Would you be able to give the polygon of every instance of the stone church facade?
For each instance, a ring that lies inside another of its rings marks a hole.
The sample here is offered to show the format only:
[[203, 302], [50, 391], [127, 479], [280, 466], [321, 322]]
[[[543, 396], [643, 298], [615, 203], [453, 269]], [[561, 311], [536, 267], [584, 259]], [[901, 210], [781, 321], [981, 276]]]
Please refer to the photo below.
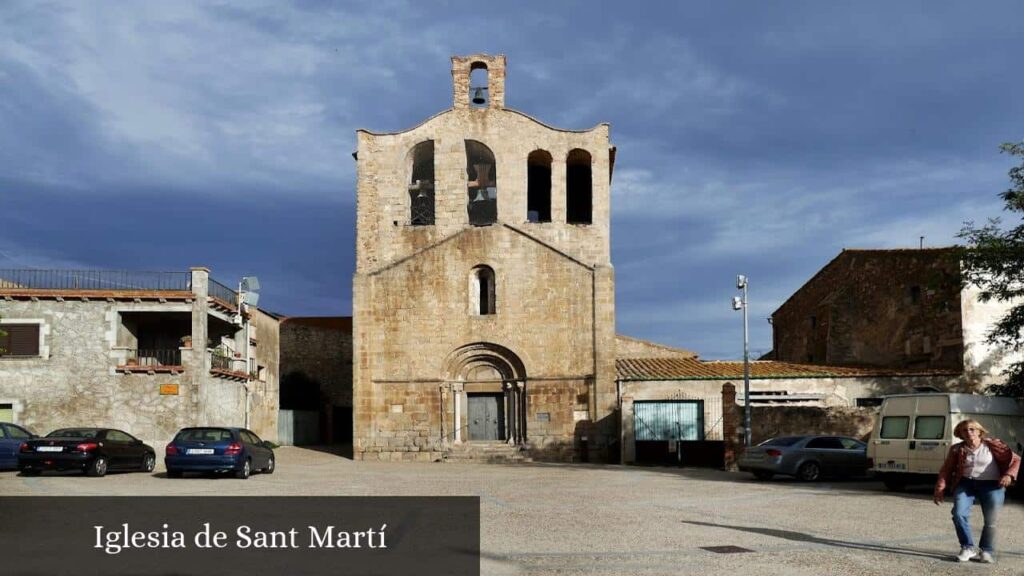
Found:
[[617, 448], [615, 369], [616, 348], [613, 270], [610, 259], [610, 185], [615, 153], [606, 123], [580, 131], [556, 129], [505, 106], [505, 57], [482, 55], [451, 58], [454, 106], [407, 131], [388, 133], [357, 132], [357, 263], [353, 289], [353, 352], [354, 454], [357, 459], [394, 460], [433, 460], [461, 451], [502, 447], [543, 459], [599, 461]]

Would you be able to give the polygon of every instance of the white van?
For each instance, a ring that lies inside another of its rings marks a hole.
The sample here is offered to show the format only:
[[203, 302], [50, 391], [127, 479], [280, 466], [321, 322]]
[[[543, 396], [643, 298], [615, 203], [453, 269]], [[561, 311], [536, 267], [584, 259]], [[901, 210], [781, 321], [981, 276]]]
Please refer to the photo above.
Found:
[[1005, 441], [1016, 453], [1024, 451], [1024, 404], [1014, 398], [947, 393], [921, 393], [885, 396], [868, 444], [867, 453], [870, 469], [892, 490], [901, 489], [908, 484], [918, 482], [934, 482], [951, 445], [961, 441], [952, 435], [954, 427], [963, 420], [974, 419], [986, 428], [991, 436]]

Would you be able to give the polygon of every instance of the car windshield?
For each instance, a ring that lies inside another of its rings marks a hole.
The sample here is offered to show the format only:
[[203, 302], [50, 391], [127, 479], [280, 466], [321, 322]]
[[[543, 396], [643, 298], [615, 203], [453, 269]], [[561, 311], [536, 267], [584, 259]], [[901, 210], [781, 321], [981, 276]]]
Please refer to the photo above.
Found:
[[802, 438], [797, 436], [792, 437], [782, 437], [772, 438], [761, 443], [759, 446], [791, 446], [798, 442]]
[[99, 432], [99, 429], [62, 429], [51, 432], [46, 436], [50, 438], [95, 438]]
[[218, 428], [196, 428], [183, 430], [177, 435], [176, 440], [181, 441], [211, 442], [228, 441], [234, 440], [230, 430]]

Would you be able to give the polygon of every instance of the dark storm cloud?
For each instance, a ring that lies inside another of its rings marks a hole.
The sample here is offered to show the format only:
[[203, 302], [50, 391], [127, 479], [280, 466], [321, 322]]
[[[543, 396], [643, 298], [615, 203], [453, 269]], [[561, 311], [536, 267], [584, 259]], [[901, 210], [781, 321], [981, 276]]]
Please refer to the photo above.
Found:
[[767, 315], [844, 247], [885, 247], [950, 244], [962, 221], [997, 215], [1008, 163], [995, 152], [999, 142], [1022, 139], [1022, 78], [1015, 73], [1022, 11], [1017, 3], [712, 3], [524, 2], [507, 5], [460, 2], [146, 4], [8, 3], [0, 27], [0, 267], [184, 268], [205, 264], [225, 284], [255, 273], [264, 285], [262, 305], [288, 315], [349, 314], [354, 255], [355, 128], [394, 132], [414, 126], [451, 105], [449, 55], [482, 52], [508, 55], [507, 104], [554, 126], [578, 129], [609, 121], [618, 156], [613, 184], [612, 247], [616, 270], [618, 328], [621, 333], [687, 347], [710, 359], [740, 356], [740, 316], [729, 308], [737, 272], [751, 277], [752, 350], [771, 348]]

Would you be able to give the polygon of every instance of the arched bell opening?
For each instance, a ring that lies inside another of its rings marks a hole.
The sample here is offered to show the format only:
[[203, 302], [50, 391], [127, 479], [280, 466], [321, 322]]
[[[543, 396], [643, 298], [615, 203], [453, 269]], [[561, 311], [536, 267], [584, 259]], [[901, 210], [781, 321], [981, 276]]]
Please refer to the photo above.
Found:
[[473, 140], [466, 140], [467, 202], [467, 209], [470, 224], [477, 226], [485, 226], [497, 222], [497, 195], [496, 166], [494, 154], [487, 146], [480, 142]]

